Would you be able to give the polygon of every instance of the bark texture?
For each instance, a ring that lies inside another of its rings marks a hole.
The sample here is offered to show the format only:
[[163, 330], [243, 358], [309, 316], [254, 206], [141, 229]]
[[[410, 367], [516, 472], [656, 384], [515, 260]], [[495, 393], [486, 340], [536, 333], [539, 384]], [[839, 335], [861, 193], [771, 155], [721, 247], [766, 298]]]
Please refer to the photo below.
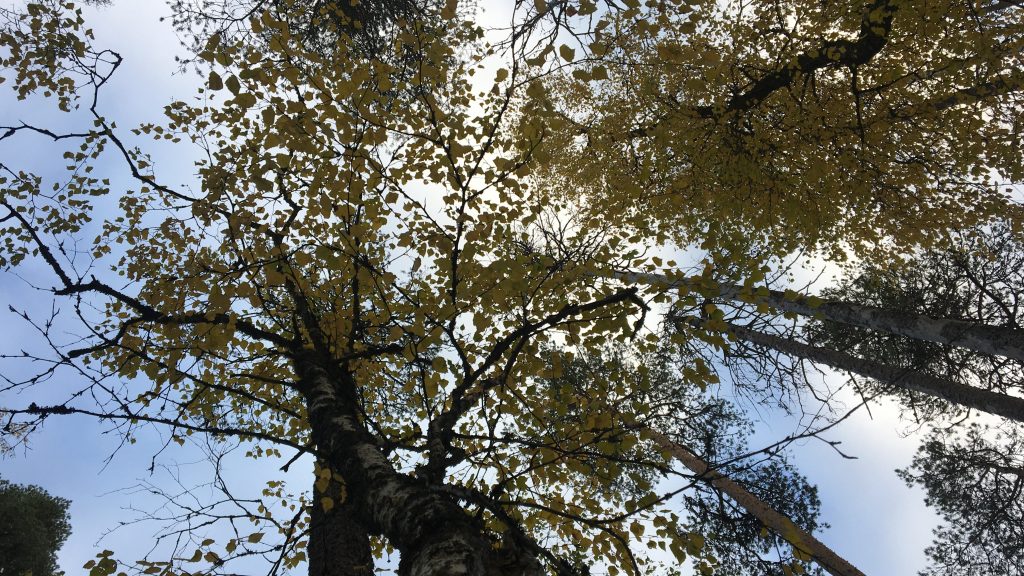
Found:
[[[1024, 362], [1024, 331], [953, 319], [932, 318], [924, 315], [845, 302], [823, 300], [817, 303], [807, 296], [788, 297], [782, 291], [770, 290], [759, 301], [783, 311], [933, 342], [966, 348], [985, 354], [1006, 357]], [[625, 272], [613, 272], [610, 276], [632, 283], [642, 283], [674, 287], [684, 287], [694, 290], [706, 288], [706, 281], [701, 278], [673, 278], [657, 274]], [[743, 287], [736, 285], [721, 283], [716, 286], [719, 297], [736, 301], [743, 292]]]
[[812, 535], [795, 524], [791, 519], [775, 510], [763, 501], [723, 474], [713, 469], [708, 463], [686, 448], [672, 441], [666, 436], [651, 429], [646, 429], [646, 434], [650, 437], [664, 450], [668, 452], [701, 479], [727, 495], [771, 530], [780, 535], [804, 553], [809, 555], [823, 568], [834, 576], [865, 576], [862, 572]]
[[509, 575], [540, 576], [544, 572], [535, 557], [520, 549], [496, 548], [478, 521], [468, 515], [458, 503], [424, 481], [402, 473], [395, 469], [374, 438], [363, 426], [357, 408], [355, 383], [349, 374], [339, 369], [329, 369], [331, 363], [310, 355], [295, 360], [311, 426], [312, 434], [319, 456], [344, 478], [346, 496], [343, 504], [349, 507], [354, 518], [372, 534], [384, 535], [399, 551], [401, 556], [399, 574], [403, 576], [500, 576]]
[[[354, 518], [351, 504], [347, 500], [346, 488], [339, 482], [332, 479], [325, 490], [314, 489], [314, 498], [310, 513], [311, 518], [308, 548], [308, 576], [374, 576], [374, 563], [367, 529]], [[330, 498], [332, 503], [337, 503], [327, 511], [321, 502], [324, 497]]]
[[812, 346], [790, 339], [772, 335], [730, 324], [729, 329], [738, 338], [788, 354], [858, 374], [895, 386], [937, 397], [962, 406], [998, 415], [1020, 422], [1024, 422], [1024, 399], [981, 389], [919, 372], [896, 367], [826, 348]]

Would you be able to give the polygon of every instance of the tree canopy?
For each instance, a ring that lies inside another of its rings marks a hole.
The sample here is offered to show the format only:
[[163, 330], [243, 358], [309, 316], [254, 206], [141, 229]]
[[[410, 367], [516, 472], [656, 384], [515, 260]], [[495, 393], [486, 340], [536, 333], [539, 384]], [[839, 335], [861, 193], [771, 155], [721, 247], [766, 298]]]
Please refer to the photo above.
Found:
[[[1024, 11], [1013, 3], [875, 2], [517, 2], [511, 29], [494, 41], [459, 2], [178, 2], [174, 22], [195, 41], [194, 66], [205, 80], [195, 98], [168, 103], [160, 120], [123, 131], [104, 104], [105, 87], [126, 56], [103, 48], [73, 3], [44, 0], [2, 12], [0, 67], [18, 99], [49, 102], [78, 121], [74, 130], [23, 123], [0, 127], [0, 144], [46, 139], [61, 147], [65, 173], [39, 174], [0, 162], [0, 267], [31, 280], [54, 304], [48, 317], [10, 304], [47, 349], [5, 351], [5, 361], [36, 371], [3, 378], [5, 436], [19, 442], [52, 417], [86, 415], [114, 423], [130, 441], [142, 426], [161, 426], [179, 445], [194, 437], [244, 444], [252, 459], [313, 457], [312, 490], [294, 490], [270, 470], [264, 496], [281, 504], [244, 507], [241, 519], [202, 509], [188, 513], [230, 526], [226, 541], [189, 530], [166, 555], [134, 563], [145, 574], [230, 573], [236, 560], [262, 555], [271, 574], [307, 564], [313, 574], [371, 574], [386, 549], [400, 552], [399, 574], [630, 574], [698, 572], [785, 574], [814, 570], [812, 560], [836, 574], [860, 574], [810, 541], [819, 524], [817, 493], [784, 458], [784, 445], [750, 449], [735, 428], [747, 426], [734, 408], [715, 397], [720, 367], [706, 351], [730, 348], [728, 314], [754, 307], [759, 315], [834, 313], [847, 322], [865, 310], [767, 287], [772, 264], [797, 249], [839, 261], [853, 256], [883, 265], [943, 244], [950, 230], [1005, 221], [1008, 234], [1020, 234], [1020, 205], [1007, 189], [1024, 177], [1019, 100]], [[199, 153], [195, 186], [165, 178], [146, 151], [148, 137]], [[985, 317], [970, 319], [971, 338], [951, 338], [952, 345], [994, 346], [1001, 355], [1019, 352], [1019, 328], [985, 326]], [[93, 170], [117, 162], [133, 183], [122, 190]], [[671, 333], [658, 325], [668, 309], [694, 312]], [[99, 575], [120, 570], [111, 553], [86, 566]], [[70, 382], [57, 398], [41, 383]], [[663, 253], [690, 248], [693, 262]]]
[[68, 511], [69, 501], [49, 494], [38, 486], [25, 486], [12, 484], [0, 478], [0, 574], [7, 576], [22, 576], [29, 574], [36, 576], [54, 576], [61, 573], [56, 562], [56, 554], [71, 532]]

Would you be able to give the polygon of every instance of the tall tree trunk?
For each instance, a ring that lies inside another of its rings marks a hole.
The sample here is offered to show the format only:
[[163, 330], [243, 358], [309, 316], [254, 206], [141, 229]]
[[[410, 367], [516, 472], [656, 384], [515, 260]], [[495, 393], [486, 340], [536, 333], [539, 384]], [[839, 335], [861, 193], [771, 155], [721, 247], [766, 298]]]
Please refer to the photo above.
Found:
[[1020, 422], [1024, 422], [1024, 399], [981, 389], [919, 372], [873, 361], [827, 348], [813, 346], [790, 339], [764, 333], [740, 326], [728, 324], [731, 333], [743, 340], [788, 354], [868, 377], [890, 385], [940, 398], [955, 404], [998, 415]]
[[[313, 492], [314, 496], [310, 512], [311, 520], [309, 529], [308, 558], [308, 576], [374, 576], [374, 563], [367, 529], [357, 521], [343, 484], [333, 477], [318, 478]], [[330, 498], [331, 509], [325, 509], [323, 498]], [[329, 467], [324, 462], [323, 467], [330, 473]]]
[[865, 576], [862, 572], [806, 531], [798, 526], [789, 518], [773, 509], [769, 505], [723, 474], [713, 469], [708, 463], [686, 448], [670, 440], [667, 436], [649, 428], [644, 431], [664, 450], [668, 452], [696, 475], [699, 479], [707, 482], [731, 498], [744, 509], [761, 521], [763, 525], [781, 536], [804, 554], [808, 555], [833, 576]]
[[[847, 302], [821, 300], [815, 303], [811, 297], [800, 295], [788, 298], [784, 292], [769, 289], [766, 294], [762, 291], [757, 300], [782, 311], [924, 340], [965, 348], [990, 355], [1007, 357], [1024, 362], [1024, 331], [984, 324], [951, 319], [934, 318], [900, 310], [887, 309]], [[707, 288], [707, 280], [695, 277], [671, 278], [660, 274], [625, 272], [611, 272], [609, 276], [631, 283], [643, 283], [671, 287], [685, 287], [695, 291]], [[744, 291], [740, 285], [718, 283], [715, 287], [718, 297], [736, 301]]]
[[401, 557], [399, 572], [400, 576], [542, 576], [543, 570], [537, 559], [525, 550], [509, 547], [495, 549], [479, 521], [469, 516], [459, 504], [421, 480], [397, 471], [372, 436], [361, 423], [356, 404], [356, 386], [349, 373], [326, 369], [332, 364], [310, 354], [294, 359], [300, 381], [299, 386], [304, 395], [314, 443], [321, 458], [344, 479], [345, 499], [342, 503], [351, 506], [352, 516], [371, 533], [383, 535], [399, 550]]

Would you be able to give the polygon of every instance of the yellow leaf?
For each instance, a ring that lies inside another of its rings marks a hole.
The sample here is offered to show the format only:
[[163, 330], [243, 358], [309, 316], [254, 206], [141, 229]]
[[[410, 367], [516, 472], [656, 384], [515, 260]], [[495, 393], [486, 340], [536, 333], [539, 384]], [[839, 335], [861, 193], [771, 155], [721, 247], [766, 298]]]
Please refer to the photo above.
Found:
[[447, 363], [443, 357], [437, 356], [432, 361], [432, 369], [438, 372], [443, 372], [447, 367]]
[[329, 512], [335, 505], [334, 500], [330, 497], [325, 496], [321, 498], [320, 502], [324, 512]]
[[209, 75], [208, 81], [208, 85], [211, 90], [221, 90], [223, 87], [223, 82], [220, 76], [215, 72], [211, 71]]
[[256, 104], [256, 97], [250, 93], [244, 93], [238, 95], [235, 100], [236, 104], [243, 108], [249, 108]]
[[574, 61], [575, 54], [575, 50], [564, 44], [559, 48], [559, 54], [565, 61], [570, 62]]
[[236, 95], [240, 92], [240, 85], [239, 81], [237, 77], [233, 75], [230, 75], [225, 82], [225, 84], [229, 91]]
[[451, 19], [455, 17], [457, 13], [458, 0], [447, 0], [444, 7], [441, 12], [442, 17], [446, 19]]
[[424, 379], [424, 385], [426, 392], [427, 397], [433, 397], [437, 395], [439, 387], [439, 380], [434, 373], [432, 373], [427, 375]]

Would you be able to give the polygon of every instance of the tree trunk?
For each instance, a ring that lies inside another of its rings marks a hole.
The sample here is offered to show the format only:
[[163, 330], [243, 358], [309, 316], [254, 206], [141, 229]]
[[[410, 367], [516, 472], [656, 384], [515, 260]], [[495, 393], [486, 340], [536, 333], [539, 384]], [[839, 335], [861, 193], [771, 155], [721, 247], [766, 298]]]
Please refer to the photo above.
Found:
[[[308, 576], [374, 576], [374, 563], [367, 530], [354, 518], [351, 504], [347, 500], [342, 483], [332, 478], [319, 479], [313, 491], [314, 496], [310, 512], [311, 520], [309, 529], [308, 558]], [[329, 510], [325, 510], [322, 498], [329, 498], [333, 505]], [[324, 462], [323, 467], [329, 469]]]
[[310, 354], [294, 359], [305, 400], [314, 442], [321, 458], [344, 479], [345, 497], [343, 504], [349, 505], [354, 518], [372, 534], [384, 535], [399, 551], [401, 556], [399, 574], [403, 576], [541, 576], [543, 571], [537, 559], [525, 551], [512, 547], [496, 548], [479, 522], [467, 514], [459, 504], [421, 480], [397, 471], [362, 424], [356, 406], [356, 386], [349, 373], [327, 370], [331, 364]]
[[1024, 422], [1024, 399], [981, 389], [908, 369], [899, 368], [830, 349], [813, 346], [790, 339], [764, 333], [728, 323], [731, 333], [740, 339], [785, 353], [871, 378], [890, 385], [940, 398], [955, 404], [998, 415], [1020, 422]]
[[708, 463], [686, 448], [670, 440], [667, 436], [648, 428], [644, 431], [661, 447], [697, 475], [698, 479], [705, 481], [728, 496], [768, 528], [781, 536], [802, 552], [810, 556], [827, 571], [834, 576], [865, 576], [862, 572], [813, 536], [795, 524], [786, 516], [773, 509], [769, 505], [723, 474], [711, 468]]
[[[769, 289], [766, 294], [756, 300], [782, 311], [924, 340], [970, 349], [984, 354], [1007, 357], [1024, 362], [1024, 331], [984, 324], [951, 319], [938, 319], [905, 311], [880, 308], [847, 302], [823, 300], [814, 306], [810, 297], [799, 295], [794, 298], [787, 298], [784, 292]], [[707, 286], [707, 281], [701, 278], [689, 277], [674, 279], [660, 274], [624, 272], [612, 272], [609, 276], [631, 283], [642, 283], [673, 287], [683, 287], [697, 291]], [[720, 283], [716, 285], [717, 296], [735, 301], [743, 292], [743, 287], [736, 285]]]

